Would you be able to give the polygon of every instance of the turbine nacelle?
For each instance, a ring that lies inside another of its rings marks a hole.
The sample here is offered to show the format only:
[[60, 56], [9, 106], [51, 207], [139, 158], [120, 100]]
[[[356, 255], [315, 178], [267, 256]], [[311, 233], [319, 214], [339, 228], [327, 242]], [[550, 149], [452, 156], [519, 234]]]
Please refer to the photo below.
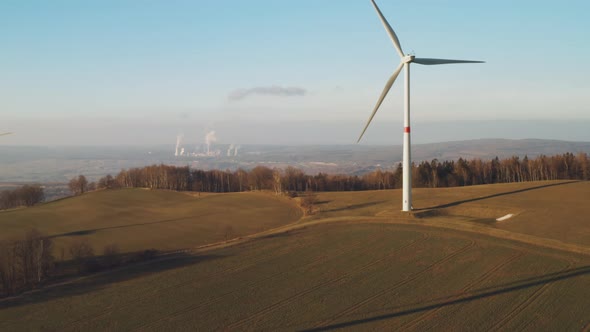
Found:
[[414, 62], [415, 56], [413, 55], [408, 55], [404, 56], [401, 60], [402, 63], [409, 63]]

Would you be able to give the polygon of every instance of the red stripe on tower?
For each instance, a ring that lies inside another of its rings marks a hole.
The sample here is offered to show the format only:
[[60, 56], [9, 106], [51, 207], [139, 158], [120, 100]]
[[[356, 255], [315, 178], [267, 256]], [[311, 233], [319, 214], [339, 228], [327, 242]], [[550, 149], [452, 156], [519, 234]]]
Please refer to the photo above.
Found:
[[410, 127], [408, 126], [409, 127], [404, 127], [404, 133], [410, 133]]

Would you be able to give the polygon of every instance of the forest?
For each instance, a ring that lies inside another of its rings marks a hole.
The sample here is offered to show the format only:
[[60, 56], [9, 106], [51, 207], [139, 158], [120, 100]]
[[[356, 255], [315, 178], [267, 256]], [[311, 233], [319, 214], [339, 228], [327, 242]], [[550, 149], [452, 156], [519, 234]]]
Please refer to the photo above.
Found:
[[[248, 171], [241, 169], [235, 171], [225, 170], [202, 170], [164, 165], [157, 165], [123, 170], [115, 176], [108, 175], [100, 179], [97, 184], [90, 183], [89, 187], [104, 188], [144, 188], [217, 193], [263, 190], [271, 190], [277, 193], [311, 191], [351, 191], [393, 189], [402, 187], [402, 167], [400, 162], [392, 171], [378, 169], [362, 175], [331, 174], [321, 173], [313, 175], [305, 174], [302, 170], [292, 167], [283, 169], [258, 166]], [[547, 180], [590, 180], [590, 162], [587, 153], [566, 153], [561, 155], [547, 156], [542, 155], [534, 159], [514, 157], [503, 159], [496, 158], [485, 161], [478, 159], [465, 160], [461, 158], [455, 161], [424, 161], [413, 165], [412, 172], [413, 186], [430, 188]], [[72, 189], [76, 193], [80, 193], [84, 190]]]

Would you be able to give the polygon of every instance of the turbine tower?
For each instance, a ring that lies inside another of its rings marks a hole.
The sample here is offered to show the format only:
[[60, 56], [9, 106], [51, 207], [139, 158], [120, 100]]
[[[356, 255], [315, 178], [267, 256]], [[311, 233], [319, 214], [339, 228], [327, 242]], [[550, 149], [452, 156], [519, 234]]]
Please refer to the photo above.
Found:
[[429, 58], [417, 58], [413, 55], [405, 55], [402, 50], [400, 43], [395, 33], [381, 12], [374, 0], [371, 0], [372, 4], [376, 11], [396, 50], [401, 59], [400, 63], [387, 82], [378, 100], [376, 105], [363, 130], [357, 142], [358, 144], [386, 96], [403, 67], [405, 74], [404, 116], [403, 156], [403, 186], [402, 211], [411, 211], [412, 207], [412, 201], [411, 190], [412, 186], [411, 179], [411, 157], [410, 124], [410, 64], [413, 63], [424, 65], [434, 65], [464, 63], [484, 63], [484, 61], [458, 60]]

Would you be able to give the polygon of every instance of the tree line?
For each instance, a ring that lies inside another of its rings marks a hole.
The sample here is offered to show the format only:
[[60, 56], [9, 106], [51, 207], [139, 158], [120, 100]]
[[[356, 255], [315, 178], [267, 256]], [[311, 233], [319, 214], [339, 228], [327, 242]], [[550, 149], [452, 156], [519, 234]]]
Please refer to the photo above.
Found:
[[[51, 237], [46, 235], [35, 229], [30, 229], [21, 238], [0, 240], [0, 298], [13, 295], [42, 286], [53, 281], [101, 271], [153, 259], [160, 253], [156, 250], [152, 249], [129, 253], [120, 253], [118, 245], [113, 243], [105, 246], [101, 255], [97, 255], [87, 239], [75, 240], [59, 250], [54, 250], [54, 245]], [[54, 256], [57, 251], [58, 257]]]
[[35, 184], [31, 185], [24, 185], [18, 188], [12, 190], [8, 190], [0, 191], [0, 209], [7, 209], [14, 208], [22, 206], [32, 206], [37, 204], [43, 202], [45, 197], [43, 189], [41, 186], [42, 185]]
[[438, 162], [436, 159], [430, 162], [423, 162], [413, 169], [413, 175], [414, 183], [419, 187], [446, 187], [501, 183], [552, 180], [590, 180], [590, 159], [586, 153], [579, 153], [575, 156], [572, 152], [548, 157], [543, 155], [530, 160], [527, 156], [521, 159], [516, 156], [504, 159], [495, 158], [488, 161], [483, 161], [479, 159], [466, 160], [461, 158], [455, 162]]
[[0, 242], [0, 295], [11, 295], [21, 291], [35, 288], [46, 280], [54, 266], [54, 258], [52, 254], [53, 246], [51, 239], [44, 236], [36, 230], [31, 230], [25, 234], [23, 238], [15, 241], [4, 241]]
[[[248, 171], [241, 169], [234, 171], [192, 169], [187, 166], [181, 167], [160, 164], [123, 170], [115, 176], [108, 175], [100, 179], [96, 185], [97, 189], [130, 188], [138, 188], [163, 189], [180, 191], [213, 192], [219, 193], [264, 190], [271, 190], [277, 193], [313, 191], [351, 191], [392, 189], [401, 188], [403, 168], [400, 164], [392, 171], [379, 169], [362, 175], [330, 174], [320, 173], [312, 176], [292, 166], [282, 169], [258, 166]], [[503, 159], [496, 158], [489, 160], [473, 159], [469, 160], [461, 158], [456, 161], [424, 161], [412, 165], [413, 187], [446, 187], [531, 181], [567, 179], [590, 180], [590, 161], [586, 153], [573, 154], [567, 153], [561, 155], [549, 156], [542, 155], [536, 158], [525, 158], [514, 157]]]

